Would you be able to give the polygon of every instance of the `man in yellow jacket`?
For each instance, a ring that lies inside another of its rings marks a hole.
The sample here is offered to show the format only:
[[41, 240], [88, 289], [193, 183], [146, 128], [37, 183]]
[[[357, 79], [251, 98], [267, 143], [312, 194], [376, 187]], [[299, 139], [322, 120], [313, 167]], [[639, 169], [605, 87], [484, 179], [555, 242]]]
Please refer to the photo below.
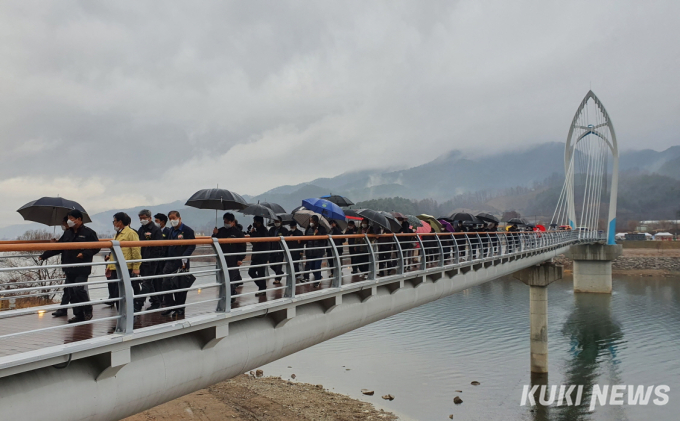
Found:
[[[137, 232], [130, 228], [131, 219], [126, 213], [120, 212], [114, 215], [113, 219], [113, 223], [116, 234], [114, 240], [121, 241], [140, 241]], [[142, 258], [140, 247], [121, 247], [125, 260], [137, 260]], [[141, 262], [127, 263], [127, 268], [132, 279], [139, 277]], [[107, 279], [120, 279], [115, 264], [108, 264], [106, 274]], [[119, 283], [115, 282], [108, 284], [110, 298], [115, 298], [119, 297]], [[132, 280], [132, 287], [135, 295], [140, 294], [141, 290], [140, 285], [141, 281], [136, 281]], [[135, 305], [135, 312], [141, 311], [141, 306]], [[111, 261], [115, 261], [115, 256], [110, 256]], [[118, 308], [118, 301], [115, 306]]]

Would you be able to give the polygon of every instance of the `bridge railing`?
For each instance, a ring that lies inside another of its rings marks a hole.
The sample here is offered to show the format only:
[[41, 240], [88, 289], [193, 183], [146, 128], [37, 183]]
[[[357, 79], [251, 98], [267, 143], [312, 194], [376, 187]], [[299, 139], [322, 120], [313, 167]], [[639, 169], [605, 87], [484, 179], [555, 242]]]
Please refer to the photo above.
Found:
[[[89, 336], [129, 335], [139, 330], [205, 314], [258, 311], [265, 307], [307, 295], [322, 296], [354, 284], [472, 264], [535, 252], [551, 247], [579, 242], [578, 233], [567, 231], [548, 232], [424, 233], [224, 239], [204, 238], [189, 240], [121, 242], [109, 240], [92, 243], [0, 243], [0, 344], [32, 337], [29, 342], [55, 331], [83, 326], [95, 326]], [[65, 319], [46, 317], [47, 313], [67, 309], [85, 316], [69, 324]], [[91, 262], [63, 264], [58, 261], [61, 253], [93, 257]], [[125, 259], [135, 247], [144, 252], [141, 259]], [[58, 255], [42, 261], [37, 257], [46, 250]], [[0, 345], [0, 360], [13, 351], [4, 352]], [[22, 352], [22, 346], [16, 346], [16, 353]], [[156, 304], [146, 308], [147, 301]]]

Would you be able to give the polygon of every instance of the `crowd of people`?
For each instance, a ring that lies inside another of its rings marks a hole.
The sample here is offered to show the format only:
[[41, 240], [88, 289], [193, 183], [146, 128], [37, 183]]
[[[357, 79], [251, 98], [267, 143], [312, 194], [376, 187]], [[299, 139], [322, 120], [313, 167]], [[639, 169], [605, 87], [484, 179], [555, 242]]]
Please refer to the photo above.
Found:
[[[233, 213], [228, 212], [223, 215], [223, 226], [214, 230], [212, 236], [219, 239], [236, 239], [248, 237], [251, 241], [219, 243], [228, 268], [232, 297], [243, 283], [240, 268], [246, 258], [247, 242], [252, 244], [248, 274], [258, 288], [255, 296], [263, 296], [267, 287], [267, 266], [273, 273], [274, 285], [280, 285], [284, 274], [285, 250], [281, 243], [255, 239], [277, 237], [285, 237], [298, 280], [319, 289], [322, 278], [322, 264], [325, 259], [332, 278], [338, 268], [331, 245], [325, 236], [330, 234], [338, 254], [343, 255], [346, 243], [353, 275], [366, 276], [369, 270], [369, 253], [366, 234], [387, 234], [392, 232], [366, 219], [360, 221], [348, 220], [346, 229], [342, 230], [337, 220], [329, 220], [330, 232], [320, 221], [319, 216], [312, 214], [303, 232], [296, 221], [273, 220], [268, 229], [263, 216], [255, 216], [251, 225], [245, 230]], [[105, 274], [108, 280], [121, 279], [115, 262], [122, 257], [127, 263], [127, 274], [130, 278], [134, 295], [134, 312], [142, 312], [148, 297], [150, 303], [146, 310], [153, 310], [167, 307], [162, 316], [183, 316], [187, 292], [178, 290], [190, 288], [195, 278], [190, 272], [191, 256], [197, 247], [193, 244], [175, 244], [177, 240], [196, 239], [194, 230], [182, 222], [180, 212], [172, 210], [166, 215], [143, 209], [138, 214], [140, 228], [135, 231], [130, 226], [132, 218], [124, 212], [113, 214], [114, 241], [156, 241], [144, 247], [121, 247], [106, 255], [107, 264]], [[422, 236], [421, 257], [427, 261], [435, 260], [439, 254], [439, 243], [447, 257], [457, 248], [460, 258], [465, 258], [466, 248], [474, 258], [481, 253], [487, 255], [499, 245], [498, 235], [488, 234], [497, 231], [497, 223], [470, 224], [454, 220], [445, 229], [450, 232], [486, 232], [486, 235], [441, 237], [439, 242], [434, 236]], [[86, 283], [92, 271], [93, 257], [101, 250], [95, 249], [46, 251], [39, 258], [43, 260], [60, 254], [66, 282], [61, 302], [62, 306], [90, 302]], [[58, 242], [62, 243], [98, 241], [97, 233], [83, 224], [83, 214], [78, 210], [70, 210], [62, 225], [64, 232]], [[396, 265], [394, 240], [388, 237], [378, 237], [376, 241], [378, 276], [386, 276]], [[415, 251], [420, 246], [416, 236], [397, 236], [406, 263], [414, 261]], [[92, 305], [73, 306], [73, 316], [68, 323], [82, 322], [92, 319]], [[109, 306], [120, 306], [119, 282], [108, 282]], [[415, 231], [406, 218], [397, 218], [400, 226], [396, 233], [412, 235]], [[67, 308], [62, 308], [51, 314], [56, 317], [67, 317]], [[363, 236], [350, 238], [332, 238], [342, 234], [347, 235], [358, 234]], [[521, 230], [516, 224], [507, 229], [513, 234]], [[298, 241], [289, 237], [320, 237]], [[516, 244], [512, 239], [507, 245], [510, 252]]]

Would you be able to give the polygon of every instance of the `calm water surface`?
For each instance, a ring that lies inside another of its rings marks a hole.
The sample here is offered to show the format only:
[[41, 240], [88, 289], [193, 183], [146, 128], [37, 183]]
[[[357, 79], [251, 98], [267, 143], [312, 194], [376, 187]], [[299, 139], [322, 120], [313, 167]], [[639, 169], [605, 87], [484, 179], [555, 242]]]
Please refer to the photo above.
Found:
[[[518, 281], [509, 278], [499, 279], [397, 315], [341, 336], [262, 367], [267, 375], [281, 375], [284, 379], [295, 373], [298, 381], [324, 385], [328, 389], [368, 401], [396, 413], [403, 419], [428, 420], [447, 420], [450, 414], [460, 420], [680, 420], [680, 278], [614, 277], [614, 294], [573, 294], [571, 278], [549, 286], [549, 384], [584, 384], [585, 392], [582, 407], [563, 407], [533, 408], [520, 406], [523, 386], [531, 384], [529, 369], [529, 288]], [[670, 385], [669, 403], [664, 406], [644, 406], [599, 406], [589, 413], [590, 391], [594, 384]], [[360, 391], [363, 387], [375, 390], [375, 396], [363, 396]], [[397, 398], [391, 402], [382, 400], [381, 396], [389, 393]], [[452, 399], [458, 395], [464, 400], [463, 404], [454, 406]], [[481, 381], [481, 386], [470, 386], [471, 381]]]

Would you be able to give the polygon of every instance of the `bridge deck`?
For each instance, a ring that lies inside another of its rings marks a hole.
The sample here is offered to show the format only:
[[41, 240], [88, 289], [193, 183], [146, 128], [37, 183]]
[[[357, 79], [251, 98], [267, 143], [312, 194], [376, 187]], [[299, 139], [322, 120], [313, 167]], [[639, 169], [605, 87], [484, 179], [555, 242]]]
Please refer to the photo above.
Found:
[[[68, 326], [66, 317], [53, 317], [50, 312], [37, 315], [33, 314], [4, 319], [0, 326], [0, 335], [64, 325], [65, 328], [29, 333], [0, 341], [0, 357], [26, 352], [52, 346], [70, 343], [107, 335], [115, 332], [116, 320], [106, 320], [86, 325], [74, 326]], [[255, 297], [254, 294], [236, 297], [236, 301], [232, 304], [232, 308], [237, 308], [284, 297], [284, 290], [267, 291], [265, 296]], [[177, 319], [162, 315], [158, 312], [134, 317], [134, 329], [162, 324]], [[215, 312], [215, 303], [207, 303], [186, 306], [186, 317]], [[93, 309], [93, 320], [117, 316], [117, 309], [103, 305], [96, 305]], [[216, 289], [209, 289], [198, 294], [193, 292], [188, 295], [186, 303], [198, 302], [217, 295]], [[356, 275], [351, 276], [351, 268], [343, 268], [343, 284], [362, 281], [366, 279]], [[257, 288], [253, 282], [246, 282], [243, 286], [237, 289], [237, 293], [255, 292]], [[318, 290], [310, 284], [296, 286], [296, 295]], [[330, 287], [331, 280], [325, 276], [321, 282], [321, 289]], [[243, 280], [250, 279], [243, 270]], [[273, 286], [271, 280], [267, 282], [268, 289]], [[324, 270], [324, 275], [328, 276], [328, 272]], [[285, 278], [281, 282], [285, 284]]]

